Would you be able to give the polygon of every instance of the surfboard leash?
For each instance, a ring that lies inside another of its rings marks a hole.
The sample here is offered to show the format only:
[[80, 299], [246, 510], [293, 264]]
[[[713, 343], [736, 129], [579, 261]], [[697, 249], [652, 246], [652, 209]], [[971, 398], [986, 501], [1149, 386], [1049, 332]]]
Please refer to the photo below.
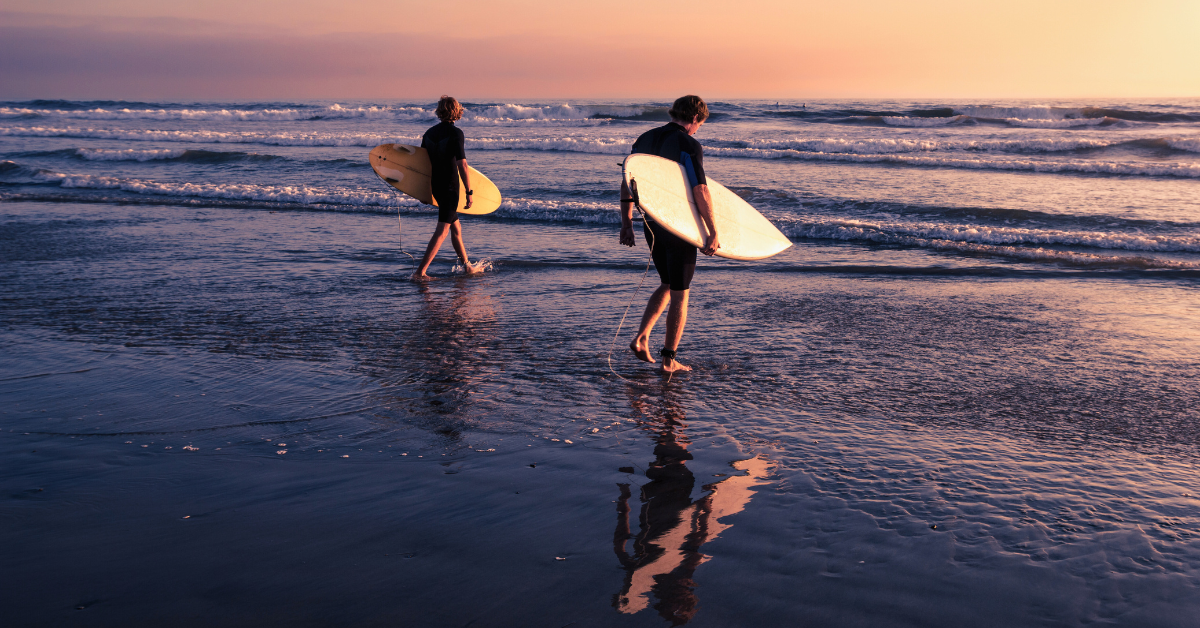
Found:
[[[649, 253], [645, 270], [639, 283], [632, 294], [615, 333], [608, 353], [607, 362], [611, 372], [624, 381], [634, 383], [616, 372], [611, 362], [612, 353], [630, 309], [637, 295], [640, 291], [648, 274], [653, 255], [654, 243], [654, 233], [650, 228]], [[640, 205], [640, 199], [637, 191], [636, 180], [631, 178], [631, 195], [634, 206], [645, 221], [647, 215]], [[671, 373], [668, 377], [669, 384]]]
[[[416, 265], [415, 258], [404, 250], [402, 238], [403, 238], [403, 232], [401, 215], [402, 213], [402, 206], [399, 206], [397, 210], [397, 214], [399, 234], [398, 240], [401, 253], [407, 255], [410, 259], [413, 272], [416, 270]], [[379, 173], [372, 167], [372, 172], [376, 174], [379, 179], [384, 182], [389, 189], [398, 194], [399, 192], [396, 188], [387, 183]]]

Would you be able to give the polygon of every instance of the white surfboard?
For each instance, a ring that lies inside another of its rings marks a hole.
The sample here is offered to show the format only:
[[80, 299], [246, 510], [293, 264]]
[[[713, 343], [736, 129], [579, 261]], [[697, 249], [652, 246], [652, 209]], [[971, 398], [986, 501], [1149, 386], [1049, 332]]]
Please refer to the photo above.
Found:
[[[694, 202], [692, 190], [682, 165], [674, 161], [649, 154], [631, 154], [623, 162], [623, 175], [628, 185], [636, 184], [641, 207], [649, 216], [673, 234], [698, 247], [702, 247], [707, 231]], [[792, 246], [792, 242], [766, 218], [745, 201], [708, 176], [707, 183], [712, 198], [714, 219], [720, 246], [715, 255], [738, 260], [756, 260], [770, 257]]]

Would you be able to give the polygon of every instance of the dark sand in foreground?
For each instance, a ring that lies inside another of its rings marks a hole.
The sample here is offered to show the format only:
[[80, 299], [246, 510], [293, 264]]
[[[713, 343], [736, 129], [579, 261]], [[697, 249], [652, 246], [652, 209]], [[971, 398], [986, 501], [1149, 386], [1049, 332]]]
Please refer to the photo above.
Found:
[[[615, 377], [605, 364], [608, 342], [642, 268], [644, 251], [617, 251], [606, 228], [475, 221], [467, 226], [473, 254], [497, 263], [484, 278], [442, 278], [423, 289], [408, 282], [387, 217], [211, 209], [6, 203], [3, 207], [4, 253], [0, 379], [0, 543], [5, 549], [0, 603], [11, 626], [309, 625], [498, 626], [788, 625], [871, 626], [1193, 625], [1199, 610], [1200, 526], [1196, 483], [1196, 339], [1175, 330], [1198, 322], [1194, 285], [1152, 280], [1110, 286], [1100, 275], [893, 277], [779, 270], [705, 261], [698, 274], [684, 354], [698, 370], [667, 383], [617, 349]], [[505, 250], [545, 251], [509, 260]]]

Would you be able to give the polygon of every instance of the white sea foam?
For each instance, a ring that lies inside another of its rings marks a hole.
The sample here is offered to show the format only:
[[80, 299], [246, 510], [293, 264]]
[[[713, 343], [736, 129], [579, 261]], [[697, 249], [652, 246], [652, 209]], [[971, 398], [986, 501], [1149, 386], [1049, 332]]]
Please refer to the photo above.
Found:
[[[814, 238], [892, 244], [959, 253], [980, 254], [1038, 262], [1053, 262], [1095, 267], [1187, 270], [1200, 269], [1200, 262], [1160, 259], [1143, 255], [1107, 255], [1049, 248], [1022, 241], [1007, 243], [994, 243], [983, 237], [955, 239], [965, 227], [952, 227], [940, 229], [902, 229], [892, 231], [873, 225], [851, 221], [818, 222], [784, 225], [782, 231], [790, 237]], [[1122, 249], [1126, 247], [1116, 245], [1121, 236], [1113, 234], [1099, 234], [1096, 238], [1083, 234], [1061, 238], [1065, 240], [1092, 240], [1091, 244], [1109, 244], [1099, 248]], [[1133, 245], [1131, 251], [1158, 251], [1164, 249], [1138, 248], [1139, 242], [1122, 242]], [[1188, 243], [1175, 243], [1196, 250], [1197, 243], [1194, 239], [1182, 238]], [[1000, 236], [998, 242], [1005, 242], [1007, 238]], [[1181, 250], [1173, 245], [1170, 251]], [[1048, 240], [1045, 244], [1060, 244]]]
[[970, 121], [970, 117], [963, 115], [949, 117], [937, 118], [885, 116], [881, 117], [884, 123], [892, 126], [915, 127], [938, 127], [965, 123]]
[[99, 120], [177, 120], [200, 121], [290, 121], [318, 119], [375, 119], [420, 120], [433, 118], [432, 112], [418, 107], [346, 107], [335, 104], [324, 108], [302, 109], [298, 108], [264, 109], [134, 109], [127, 108], [115, 109], [98, 108], [81, 110], [43, 109], [0, 107], [0, 118], [36, 117], [66, 119]]
[[784, 140], [726, 140], [750, 148], [805, 151], [813, 152], [864, 154], [953, 151], [1015, 152], [1056, 152], [1109, 147], [1125, 141], [1076, 138], [1037, 137], [1014, 140], [960, 140], [889, 138], [854, 139], [832, 138], [800, 138]]
[[[0, 127], [0, 135], [35, 137], [58, 137], [138, 141], [209, 143], [243, 143], [284, 146], [341, 147], [353, 146], [372, 147], [382, 143], [420, 144], [420, 136], [383, 135], [378, 133], [336, 132], [317, 133], [291, 132], [264, 133], [260, 132], [200, 130], [137, 130], [64, 127], [31, 126], [27, 127]], [[1054, 152], [1113, 146], [1123, 141], [1079, 138], [1029, 138], [1014, 140], [924, 140], [882, 138], [860, 139], [828, 138], [797, 138], [782, 140], [720, 140], [750, 149], [869, 155], [916, 152], [962, 151], [1001, 152]], [[628, 154], [633, 138], [629, 137], [469, 137], [467, 147], [474, 150], [553, 150], [605, 154]], [[1169, 141], [1173, 147], [1200, 152], [1200, 141], [1192, 137]], [[728, 151], [737, 149], [709, 147], [707, 151]], [[761, 155], [762, 158], [778, 158], [780, 155]], [[758, 155], [748, 153], [741, 156], [754, 157]]]
[[891, 243], [913, 238], [924, 240], [995, 245], [1065, 245], [1134, 251], [1200, 253], [1200, 236], [1178, 235], [1150, 235], [1142, 233], [1131, 233], [1037, 229], [925, 222], [887, 222], [847, 219], [828, 219], [821, 216], [802, 219], [780, 220], [784, 233], [793, 237], [806, 237]]
[[76, 155], [83, 159], [91, 161], [137, 161], [141, 162], [159, 160], [175, 159], [181, 157], [187, 149], [151, 149], [147, 150], [129, 149], [103, 149], [81, 148], [76, 150]]
[[1008, 118], [1003, 121], [1012, 126], [1027, 128], [1070, 128], [1104, 126], [1114, 126], [1123, 127], [1134, 126], [1134, 122], [1105, 117], [1098, 118], [1038, 119], [1028, 119]]
[[213, 184], [169, 183], [123, 179], [119, 178], [75, 175], [64, 178], [60, 183], [65, 188], [116, 189], [139, 194], [149, 194], [181, 197], [257, 201], [311, 205], [324, 204], [366, 207], [380, 207], [417, 206], [419, 202], [391, 193], [317, 188], [305, 186], [272, 186], [237, 184]]
[[[1062, 230], [924, 222], [877, 221], [815, 217], [795, 219], [780, 216], [779, 221], [785, 233], [794, 237], [810, 237], [881, 242], [897, 242], [904, 238], [996, 245], [1069, 245], [1135, 251], [1200, 253], [1200, 236]], [[56, 182], [63, 188], [112, 189], [138, 194], [309, 205], [335, 205], [360, 208], [418, 207], [418, 201], [387, 190], [374, 190], [343, 187], [287, 186], [161, 182], [129, 178], [57, 173], [43, 170], [30, 171], [33, 181]], [[613, 203], [533, 199], [506, 199], [496, 216], [523, 219], [616, 223], [620, 219]]]
[[717, 155], [764, 159], [788, 159], [866, 163], [892, 163], [917, 166], [1052, 173], [1074, 173], [1151, 176], [1169, 176], [1191, 178], [1200, 178], [1200, 163], [1147, 163], [1076, 160], [1037, 161], [1033, 160], [939, 157], [892, 154], [847, 154], [744, 148], [709, 148], [705, 152]]
[[616, 203], [547, 200], [539, 199], [510, 199], [502, 202], [501, 207], [496, 211], [496, 216], [532, 220], [562, 221], [609, 224], [619, 224], [621, 219]]
[[[367, 120], [436, 121], [434, 109], [415, 106], [346, 106], [334, 104], [326, 107], [301, 107], [264, 109], [144, 108], [96, 108], [79, 110], [17, 107], [0, 107], [0, 119], [34, 118], [77, 120], [226, 121], [286, 121], [356, 119]], [[507, 104], [467, 108], [461, 124], [496, 124], [520, 122], [583, 122], [602, 123], [602, 120], [590, 120], [594, 116], [617, 117], [635, 116], [645, 111], [646, 107], [628, 106], [573, 106], [569, 104], [545, 106], [529, 106]]]
[[[435, 210], [411, 198], [389, 190], [374, 190], [345, 187], [281, 186], [246, 184], [180, 183], [94, 175], [66, 174], [42, 170], [30, 171], [29, 177], [36, 182], [58, 183], [62, 188], [77, 189], [116, 190], [142, 195], [163, 196], [184, 199], [216, 199], [234, 201], [332, 206], [340, 206], [360, 211], [394, 211], [399, 208]], [[495, 216], [522, 219], [603, 223], [618, 224], [620, 220], [615, 203], [527, 199], [505, 199]]]
[[[706, 154], [757, 159], [788, 159], [869, 163], [894, 163], [918, 166], [1058, 173], [1082, 173], [1200, 178], [1200, 163], [1192, 162], [1121, 162], [1086, 160], [1038, 160], [901, 154], [908, 152], [936, 152], [942, 150], [974, 151], [1051, 152], [1110, 146], [1123, 142], [1064, 138], [1030, 138], [1021, 140], [933, 141], [878, 139], [864, 140], [825, 139], [764, 141], [746, 140], [747, 147], [707, 147]], [[57, 137], [167, 142], [256, 144], [286, 146], [333, 147], [371, 147], [384, 143], [420, 144], [420, 137], [348, 132], [322, 133], [263, 133], [259, 132], [131, 130], [66, 127], [0, 127], [0, 136]], [[468, 138], [467, 147], [472, 150], [526, 150], [565, 151], [618, 155], [628, 153], [631, 137], [556, 137], [492, 138]], [[1166, 139], [1170, 147], [1200, 152], [1200, 138]], [[104, 159], [105, 153], [96, 152], [89, 158]]]
[[[336, 147], [372, 147], [385, 143], [420, 144], [420, 136], [383, 135], [376, 133], [339, 132], [327, 133], [270, 133], [202, 130], [184, 131], [100, 129], [73, 127], [0, 127], [0, 135], [32, 137], [55, 137], [136, 141], [257, 144], [283, 146]], [[507, 137], [493, 138], [467, 138], [467, 148], [474, 150], [528, 150], [567, 151], [606, 154], [628, 154], [632, 139], [628, 138], [606, 137], [591, 138], [581, 137], [515, 138]], [[110, 151], [115, 155], [123, 151]], [[96, 155], [106, 154], [97, 150]]]
[[1123, 127], [1133, 126], [1137, 124], [1131, 121], [1096, 115], [1100, 111], [1087, 108], [1055, 107], [1051, 106], [1000, 107], [986, 106], [967, 106], [954, 108], [954, 112], [960, 116], [977, 119], [1002, 121], [1010, 126], [1028, 128], [1070, 128], [1094, 126], [1114, 126]]
[[202, 198], [310, 205], [322, 204], [369, 207], [412, 207], [420, 204], [417, 200], [387, 191], [374, 191], [345, 188], [323, 188], [307, 186], [278, 186], [243, 184], [189, 183], [161, 182], [117, 177], [55, 173], [42, 170], [33, 175], [34, 181], [57, 182], [64, 188], [120, 190], [137, 194], [156, 195], [184, 198]]
[[558, 124], [565, 124], [571, 126], [595, 126], [609, 123], [609, 118], [622, 118], [636, 116], [648, 111], [646, 107], [636, 106], [596, 105], [575, 105], [567, 104], [543, 106], [529, 106], [513, 104], [498, 105], [467, 108], [459, 124], [466, 126], [496, 126]]
[[591, 117], [593, 111], [585, 107], [574, 107], [569, 104], [565, 104], [554, 106], [526, 106], [510, 104], [477, 108], [471, 108], [465, 112], [464, 118], [479, 118], [501, 120], [581, 120]]
[[1020, 120], [1059, 120], [1084, 117], [1084, 110], [1080, 108], [1067, 108], [1042, 105], [1010, 107], [980, 106], [973, 106], [957, 107], [953, 110], [958, 114], [979, 118]]
[[904, 244], [937, 250], [959, 253], [982, 254], [1034, 262], [1050, 262], [1089, 267], [1185, 270], [1193, 270], [1200, 269], [1200, 263], [1161, 259], [1143, 256], [1102, 255], [1043, 248], [1030, 248], [909, 238]]
[[1200, 138], [1194, 137], [1167, 137], [1164, 141], [1169, 147], [1178, 150], [1200, 153]]
[[[934, 152], [944, 149], [966, 151], [1060, 151], [1109, 146], [1121, 143], [1084, 139], [1031, 139], [946, 142], [935, 141], [822, 139], [818, 140], [745, 141], [754, 147], [707, 147], [706, 154], [757, 159], [788, 159], [869, 163], [893, 163], [917, 166], [1057, 173], [1079, 173], [1200, 178], [1200, 163], [1124, 162], [1085, 160], [1036, 160], [899, 154], [906, 152]], [[142, 141], [206, 143], [246, 143], [286, 146], [372, 147], [384, 143], [419, 144], [420, 137], [347, 132], [337, 133], [265, 133], [253, 132], [130, 130], [65, 127], [0, 127], [0, 135], [110, 139]], [[489, 138], [470, 138], [466, 144], [470, 150], [531, 150], [564, 151], [619, 155], [628, 153], [630, 139], [618, 137], [580, 138], [563, 137]], [[1200, 150], [1200, 139], [1167, 139], [1168, 144], [1183, 150]], [[859, 153], [855, 150], [881, 150], [874, 153]]]
[[356, 146], [371, 147], [384, 143], [396, 143], [419, 144], [421, 137], [372, 133], [342, 132], [278, 132], [274, 133], [239, 131], [195, 130], [105, 129], [94, 128], [30, 126], [26, 127], [0, 127], [0, 136], [41, 137], [53, 137], [140, 141], [206, 143], [244, 143], [287, 146], [338, 147]]
[[624, 138], [468, 138], [466, 142], [467, 148], [471, 150], [518, 150], [566, 151], [605, 154], [628, 154], [631, 146], [631, 140]]
[[[1076, 246], [1150, 253], [1200, 253], [1200, 236], [1034, 229], [925, 222], [912, 223], [841, 219], [814, 216], [802, 218], [775, 217], [778, 224], [787, 236], [896, 244], [941, 250], [987, 254], [1034, 261], [1052, 261], [1087, 265], [1187, 269], [1200, 268], [1200, 263], [1157, 259], [1141, 256], [1107, 256], [1083, 252], [1041, 248], [1047, 246]], [[294, 205], [372, 212], [435, 211], [393, 191], [338, 187], [176, 183], [91, 175], [73, 175], [36, 170], [29, 172], [33, 181], [56, 182], [63, 188], [109, 190], [174, 199], [184, 202], [194, 199], [217, 199], [234, 202]], [[494, 216], [516, 219], [617, 224], [620, 219], [614, 203], [516, 198], [505, 200]]]

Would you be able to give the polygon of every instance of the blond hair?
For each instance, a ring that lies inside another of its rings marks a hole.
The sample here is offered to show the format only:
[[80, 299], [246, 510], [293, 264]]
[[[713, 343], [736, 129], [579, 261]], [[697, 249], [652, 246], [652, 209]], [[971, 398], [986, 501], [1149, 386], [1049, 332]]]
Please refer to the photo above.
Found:
[[436, 109], [436, 116], [441, 120], [445, 122], [455, 122], [463, 117], [464, 109], [456, 99], [447, 95], [443, 95], [439, 100]]

